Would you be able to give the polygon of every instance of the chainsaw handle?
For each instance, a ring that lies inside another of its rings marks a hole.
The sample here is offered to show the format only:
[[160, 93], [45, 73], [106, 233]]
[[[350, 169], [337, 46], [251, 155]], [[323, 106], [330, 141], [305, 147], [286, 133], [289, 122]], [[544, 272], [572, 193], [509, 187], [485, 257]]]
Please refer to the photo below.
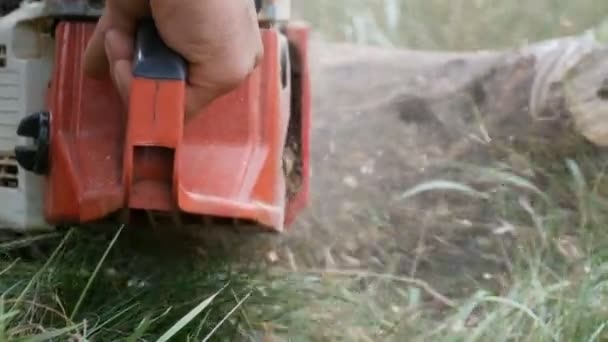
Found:
[[153, 19], [149, 16], [140, 20], [138, 24], [135, 45], [133, 68], [133, 75], [138, 78], [154, 79], [159, 80], [178, 80], [185, 81], [187, 76], [187, 64], [184, 58], [166, 45], [159, 34]]

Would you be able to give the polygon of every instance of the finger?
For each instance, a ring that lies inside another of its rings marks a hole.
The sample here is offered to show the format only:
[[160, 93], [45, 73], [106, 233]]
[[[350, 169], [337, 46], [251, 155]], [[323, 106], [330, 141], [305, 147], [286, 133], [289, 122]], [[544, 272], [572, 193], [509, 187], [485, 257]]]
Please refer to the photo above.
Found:
[[128, 103], [128, 97], [132, 76], [132, 63], [134, 51], [133, 48], [133, 37], [125, 34], [126, 33], [116, 30], [111, 30], [107, 32], [105, 42], [105, 48], [110, 68], [110, 73], [117, 89], [120, 95], [125, 102]]
[[120, 60], [113, 65], [112, 70], [114, 82], [118, 92], [121, 98], [125, 104], [129, 104], [129, 99], [131, 83], [133, 78], [132, 73], [132, 64], [128, 61], [124, 60]]
[[131, 0], [127, 1], [121, 0], [107, 0], [104, 14], [101, 17], [89, 42], [85, 51], [84, 62], [84, 67], [85, 73], [92, 77], [100, 78], [106, 75], [109, 70], [109, 64], [105, 42], [108, 31], [113, 30], [119, 31], [128, 36], [134, 36], [136, 28], [137, 19], [149, 13], [149, 8], [146, 0]]
[[111, 29], [106, 34], [104, 43], [108, 58], [109, 63], [115, 62], [119, 60], [132, 60], [134, 53], [134, 37], [124, 32], [119, 30]]
[[89, 76], [96, 78], [100, 78], [108, 73], [108, 62], [105, 47], [105, 33], [111, 25], [107, 12], [105, 12], [101, 17], [98, 22], [86, 48], [84, 54], [84, 72]]
[[186, 102], [185, 114], [187, 119], [191, 118], [200, 112], [202, 108], [203, 108], [210, 104], [217, 97], [222, 95], [223, 91], [218, 90], [217, 86], [214, 84], [199, 84], [196, 86], [188, 85], [186, 88], [185, 100]]
[[187, 0], [153, 0], [151, 4], [152, 14], [165, 43], [183, 56], [189, 62], [188, 87], [186, 96], [187, 114], [192, 115], [219, 96], [235, 88], [251, 73], [261, 60], [263, 50], [254, 2], [245, 0], [238, 1], [210, 0], [194, 2]]

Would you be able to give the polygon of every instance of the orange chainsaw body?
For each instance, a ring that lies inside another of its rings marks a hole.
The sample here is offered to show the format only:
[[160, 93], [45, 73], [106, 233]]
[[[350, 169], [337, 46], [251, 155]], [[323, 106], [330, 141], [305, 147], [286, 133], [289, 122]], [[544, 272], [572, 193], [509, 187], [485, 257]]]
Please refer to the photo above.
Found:
[[[286, 71], [279, 28], [263, 28], [264, 59], [252, 74], [236, 89], [218, 99], [192, 118], [184, 119], [184, 82], [169, 80], [134, 79], [129, 104], [122, 103], [111, 81], [89, 79], [82, 72], [82, 61], [85, 47], [95, 28], [95, 22], [61, 21], [55, 29], [56, 49], [55, 64], [47, 99], [50, 118], [49, 169], [45, 177], [45, 216], [50, 223], [80, 223], [101, 220], [112, 214], [141, 210], [179, 215], [241, 219], [258, 223], [273, 230], [280, 230], [291, 224], [308, 202], [311, 101], [307, 54], [308, 27], [288, 24], [283, 33], [289, 42], [290, 71]], [[287, 146], [293, 147], [295, 161], [285, 162]], [[285, 172], [285, 165], [296, 163], [297, 171]], [[295, 182], [297, 188], [289, 188]]]

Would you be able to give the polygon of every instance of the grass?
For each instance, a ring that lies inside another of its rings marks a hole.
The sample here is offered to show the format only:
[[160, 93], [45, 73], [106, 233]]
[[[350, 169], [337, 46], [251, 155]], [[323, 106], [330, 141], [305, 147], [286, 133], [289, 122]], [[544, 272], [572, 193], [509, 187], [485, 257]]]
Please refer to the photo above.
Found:
[[[437, 285], [384, 270], [352, 269], [286, 269], [278, 267], [240, 267], [226, 258], [202, 258], [190, 253], [158, 253], [166, 247], [158, 241], [147, 241], [144, 249], [133, 245], [133, 232], [119, 228], [101, 233], [76, 229], [40, 237], [25, 238], [0, 245], [0, 341], [259, 341], [608, 341], [608, 310], [602, 304], [608, 295], [608, 210], [607, 158], [597, 151], [584, 146], [567, 160], [526, 160], [532, 172], [524, 174], [500, 161], [483, 166], [457, 165], [455, 169], [466, 167], [465, 177], [438, 179], [404, 191], [403, 201], [429, 193], [447, 193], [465, 197], [499, 219], [492, 237], [504, 250], [505, 271], [487, 275], [487, 284], [471, 280], [471, 291], [462, 297], [440, 293]], [[364, 43], [434, 49], [466, 49], [503, 47], [580, 31], [598, 23], [608, 10], [608, 2], [595, 0], [567, 1], [448, 1], [430, 0], [408, 1], [339, 1], [315, 0], [298, 9], [322, 33], [333, 39], [347, 39]], [[519, 22], [514, 29], [505, 30], [510, 22]]]
[[[608, 261], [605, 249], [608, 235], [604, 229], [607, 222], [604, 171], [606, 160], [598, 160], [597, 155], [584, 155], [579, 158], [588, 162], [584, 164], [573, 160], [557, 161], [535, 169], [538, 179], [524, 179], [511, 170], [496, 172], [496, 168], [485, 168], [471, 174], [477, 179], [483, 175], [501, 185], [510, 184], [507, 188], [493, 193], [490, 203], [509, 220], [509, 227], [499, 234], [510, 234], [517, 251], [510, 256], [511, 271], [507, 273], [500, 291], [481, 290], [459, 308], [455, 314], [437, 326], [426, 336], [429, 340], [464, 341], [599, 341], [608, 338], [606, 327], [608, 312], [601, 304], [606, 296]], [[543, 192], [527, 186], [539, 182], [540, 177], [549, 184]]]
[[[324, 340], [365, 341], [400, 341], [404, 339], [424, 341], [600, 341], [608, 337], [608, 310], [601, 304], [608, 293], [608, 234], [605, 230], [608, 198], [605, 170], [608, 160], [586, 151], [575, 160], [557, 161], [534, 168], [535, 178], [523, 178], [513, 170], [491, 166], [470, 166], [470, 179], [460, 179], [457, 187], [447, 182], [431, 182], [417, 188], [419, 192], [456, 191], [488, 203], [489, 208], [509, 219], [509, 228], [496, 233], [500, 240], [519, 247], [509, 258], [512, 269], [501, 276], [499, 290], [480, 287], [470, 298], [443, 298], [428, 284], [415, 279], [360, 270], [310, 270], [297, 272], [275, 269], [265, 273], [233, 271], [225, 261], [213, 260], [200, 265], [198, 260], [173, 258], [130, 251], [118, 229], [114, 235], [96, 234], [76, 229], [56, 238], [59, 245], [47, 260], [19, 260], [13, 251], [6, 251], [0, 279], [3, 294], [0, 303], [0, 337], [27, 337], [27, 342], [54, 335], [94, 341], [130, 340], [157, 340], [163, 333], [182, 327], [175, 340], [201, 340], [211, 332], [228, 341], [237, 336], [261, 341], [263, 337], [289, 335], [292, 341]], [[434, 298], [444, 309], [432, 308], [424, 298]]]
[[[107, 235], [74, 230], [62, 235], [58, 245], [46, 260], [29, 260], [16, 251], [7, 251], [2, 261], [2, 272], [0, 283], [3, 295], [0, 303], [2, 328], [0, 336], [13, 339], [20, 337], [44, 336], [59, 333], [63, 336], [77, 336], [79, 340], [139, 340], [168, 333], [178, 336], [178, 340], [190, 339], [199, 340], [214, 329], [225, 335], [235, 323], [222, 321], [220, 317], [241, 306], [243, 300], [250, 296], [252, 289], [243, 275], [234, 274], [223, 262], [204, 266], [193, 259], [177, 259], [163, 260], [163, 256], [152, 254], [148, 255], [129, 250], [126, 239], [120, 239], [120, 228], [108, 243]], [[194, 327], [188, 325], [196, 317], [205, 315], [200, 312], [215, 313], [204, 320], [198, 319]], [[52, 241], [48, 241], [49, 245], [57, 245]]]

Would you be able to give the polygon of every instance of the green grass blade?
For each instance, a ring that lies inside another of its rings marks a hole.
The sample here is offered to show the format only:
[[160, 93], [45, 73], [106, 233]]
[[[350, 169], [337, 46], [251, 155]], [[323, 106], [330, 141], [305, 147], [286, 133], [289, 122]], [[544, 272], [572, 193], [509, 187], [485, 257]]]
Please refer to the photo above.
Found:
[[551, 337], [552, 340], [556, 341], [558, 340], [547, 325], [547, 324], [540, 319], [531, 309], [520, 303], [504, 298], [499, 297], [495, 297], [489, 296], [491, 297], [486, 297], [481, 300], [487, 302], [492, 302], [508, 306], [516, 309], [522, 312], [526, 315], [542, 328], [547, 336]]
[[161, 336], [156, 342], [164, 342], [168, 341], [182, 329], [188, 324], [206, 308], [215, 300], [215, 298], [229, 285], [227, 284], [219, 290], [214, 294], [206, 299], [194, 308], [187, 314], [180, 319]]
[[152, 320], [149, 319], [149, 317], [145, 317], [133, 333], [133, 334], [128, 337], [125, 342], [137, 342], [144, 334], [150, 326], [152, 324]]
[[110, 251], [113, 247], [125, 226], [121, 224], [121, 226], [106, 249], [102, 257], [99, 261], [94, 271], [91, 275], [75, 306], [70, 317], [71, 320], [74, 320], [74, 318], [77, 314], [81, 305], [85, 298], [88, 292], [90, 287], [98, 274], [101, 267], [104, 263]]
[[576, 161], [567, 158], [566, 163], [568, 168], [575, 182], [577, 189], [576, 189], [579, 193], [583, 193], [587, 187], [587, 183], [581, 169]]
[[45, 332], [40, 334], [19, 339], [15, 340], [15, 342], [46, 342], [51, 341], [56, 338], [61, 337], [79, 328], [81, 325], [75, 325], [67, 327], [61, 329], [50, 331]]
[[590, 342], [594, 342], [599, 340], [600, 336], [605, 329], [607, 323], [602, 323], [591, 336], [588, 341]]
[[20, 260], [18, 259], [16, 259], [10, 264], [2, 270], [0, 272], [0, 276], [2, 276], [11, 270]]
[[235, 307], [227, 314], [225, 316], [212, 330], [205, 338], [202, 342], [205, 342], [209, 340], [215, 333], [224, 322], [251, 296], [251, 291], [250, 293], [246, 295], [243, 299], [239, 301]]
[[8, 341], [8, 328], [6, 322], [12, 320], [12, 317], [13, 318], [19, 314], [19, 312], [15, 311], [13, 311], [5, 313], [4, 310], [4, 300], [0, 300], [0, 341]]
[[56, 258], [59, 253], [63, 248], [65, 244], [71, 236], [73, 231], [72, 229], [67, 232], [59, 245], [41, 268], [31, 278], [28, 283], [19, 296], [15, 301], [10, 310], [11, 311], [16, 310], [22, 302], [25, 296], [38, 279], [38, 278], [52, 263]]
[[467, 185], [451, 181], [445, 180], [436, 180], [434, 181], [426, 182], [418, 185], [409, 190], [402, 194], [399, 198], [400, 200], [404, 200], [422, 193], [432, 191], [454, 191], [463, 193], [463, 194], [478, 198], [487, 199], [488, 195], [482, 192], [480, 192]]
[[488, 176], [494, 179], [494, 180], [510, 184], [516, 187], [529, 190], [543, 198], [543, 200], [548, 201], [548, 196], [529, 180], [523, 177], [516, 174], [510, 172], [493, 169], [483, 168], [481, 170], [482, 175]]
[[91, 330], [86, 337], [90, 338], [94, 337], [97, 332], [102, 330], [103, 328], [111, 323], [128, 312], [133, 309], [138, 305], [136, 304], [132, 304], [126, 308], [113, 315], [113, 316], [106, 320], [102, 323]]
[[5, 306], [4, 308], [5, 300], [3, 295], [1, 298], [0, 296], [0, 341], [5, 341], [7, 340], [6, 331], [6, 326], [5, 321], [13, 316], [17, 314], [17, 312], [8, 313], [5, 313]]
[[37, 236], [25, 238], [26, 239], [20, 239], [0, 244], [0, 251], [9, 251], [27, 246], [28, 246], [34, 243], [58, 237], [61, 235], [57, 233], [49, 233], [47, 234], [42, 234]]

